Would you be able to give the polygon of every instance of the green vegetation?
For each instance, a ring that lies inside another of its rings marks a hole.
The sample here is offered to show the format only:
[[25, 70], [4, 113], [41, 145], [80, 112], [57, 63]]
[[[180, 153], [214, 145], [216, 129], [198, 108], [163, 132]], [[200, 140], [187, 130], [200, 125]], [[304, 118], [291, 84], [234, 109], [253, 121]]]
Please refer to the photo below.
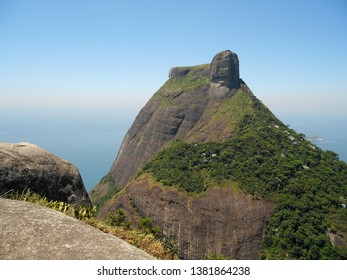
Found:
[[37, 204], [38, 205], [50, 208], [57, 211], [61, 212], [72, 217], [80, 220], [84, 220], [89, 219], [95, 216], [96, 211], [96, 207], [83, 206], [75, 207], [67, 203], [58, 201], [48, 200], [47, 198], [35, 193], [28, 189], [27, 189], [20, 193], [13, 191], [3, 194], [2, 197], [10, 199], [25, 201]]
[[107, 219], [107, 223], [112, 226], [118, 226], [123, 227], [128, 229], [132, 226], [131, 225], [130, 221], [126, 219], [126, 217], [125, 213], [123, 209], [119, 209], [114, 212], [109, 214]]
[[261, 252], [261, 258], [272, 259], [347, 259], [347, 250], [332, 246], [327, 235], [328, 230], [337, 232], [341, 236], [346, 233], [347, 222], [345, 204], [347, 197], [347, 164], [338, 160], [336, 153], [323, 151], [286, 126], [270, 113], [266, 107], [256, 99], [252, 100], [252, 111], [247, 113], [238, 123], [232, 138], [224, 142], [212, 143], [198, 143], [188, 144], [181, 141], [173, 143], [170, 147], [157, 154], [144, 168], [143, 172], [152, 173], [155, 179], [167, 186], [172, 186], [191, 194], [203, 193], [211, 185], [227, 181], [237, 186], [242, 190], [255, 196], [275, 201], [275, 212], [267, 228]]
[[91, 193], [91, 195], [93, 204], [96, 207], [97, 211], [110, 199], [116, 194], [120, 191], [120, 188], [115, 184], [114, 179], [110, 174], [108, 174], [102, 178], [99, 183], [99, 185], [105, 185], [107, 189], [106, 194], [100, 197], [97, 197], [94, 192], [96, 191], [94, 189]]
[[148, 218], [143, 218], [140, 220], [139, 229], [140, 229], [147, 233], [151, 233], [155, 235], [155, 236], [159, 236], [160, 232], [160, 227], [152, 225], [152, 219]]
[[88, 224], [106, 233], [111, 234], [120, 238], [132, 245], [143, 250], [156, 258], [163, 260], [168, 260], [177, 259], [176, 254], [167, 250], [164, 243], [155, 236], [153, 234], [149, 234], [139, 230], [125, 228], [122, 226], [112, 226], [106, 222], [98, 219], [93, 218], [85, 221]]
[[228, 260], [228, 258], [227, 258], [223, 255], [222, 255], [215, 253], [211, 253], [207, 255], [204, 259], [207, 260]]
[[206, 109], [205, 113], [206, 121], [199, 126], [188, 138], [188, 142], [198, 142], [195, 140], [203, 138], [211, 137], [215, 130], [219, 131], [220, 135], [214, 135], [213, 138], [216, 139], [221, 139], [230, 138], [233, 134], [240, 121], [248, 114], [253, 114], [253, 110], [252, 105], [254, 101], [254, 97], [246, 92], [244, 88], [241, 88], [234, 91], [232, 95], [229, 98], [217, 101], [216, 99], [213, 105]]
[[250, 114], [253, 112], [252, 107], [254, 101], [254, 97], [245, 92], [244, 89], [240, 88], [235, 91], [232, 97], [226, 100], [223, 100], [215, 113], [212, 117], [218, 119], [223, 118], [229, 120], [227, 121], [234, 124], [237, 122], [246, 114]]
[[[177, 259], [177, 248], [174, 242], [161, 234], [161, 229], [157, 226], [153, 226], [152, 219], [145, 217], [141, 217], [137, 212], [134, 217], [138, 224], [132, 223], [128, 218], [125, 210], [121, 208], [109, 214], [105, 222], [99, 221], [95, 224], [102, 224], [102, 228], [105, 226], [110, 230], [119, 234], [117, 236], [123, 239], [137, 247], [141, 248], [152, 255], [157, 257], [161, 259]], [[142, 248], [144, 244], [148, 244], [141, 239], [150, 240], [155, 243], [154, 247], [159, 247], [155, 253], [151, 248]], [[111, 226], [111, 229], [106, 226]], [[138, 245], [142, 243], [141, 247]]]
[[178, 77], [167, 80], [165, 84], [155, 93], [154, 97], [158, 99], [165, 100], [169, 102], [170, 97], [174, 99], [175, 95], [171, 93], [175, 92], [184, 91], [188, 91], [196, 89], [200, 87], [209, 83], [210, 81], [209, 77], [202, 77], [196, 74], [204, 69], [211, 67], [208, 63], [204, 65], [201, 65], [193, 67], [181, 67], [184, 68], [191, 69], [188, 74], [182, 77]]

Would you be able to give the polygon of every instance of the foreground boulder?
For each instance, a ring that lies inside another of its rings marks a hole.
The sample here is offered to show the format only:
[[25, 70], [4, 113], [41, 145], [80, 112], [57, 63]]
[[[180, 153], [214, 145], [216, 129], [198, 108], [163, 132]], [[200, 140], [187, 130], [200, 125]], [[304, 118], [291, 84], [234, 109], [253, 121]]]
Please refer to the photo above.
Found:
[[0, 259], [5, 260], [35, 260], [39, 259], [44, 260], [52, 259], [59, 260], [113, 259], [154, 259], [153, 257], [118, 238], [100, 231], [80, 221], [48, 208], [36, 205], [28, 202], [4, 199], [0, 199]]
[[0, 143], [0, 195], [12, 190], [20, 193], [28, 189], [36, 193], [46, 197], [50, 200], [61, 201], [66, 202], [75, 206], [84, 205], [91, 206], [91, 203], [78, 170], [73, 164], [33, 144], [23, 142], [18, 144], [4, 143]]

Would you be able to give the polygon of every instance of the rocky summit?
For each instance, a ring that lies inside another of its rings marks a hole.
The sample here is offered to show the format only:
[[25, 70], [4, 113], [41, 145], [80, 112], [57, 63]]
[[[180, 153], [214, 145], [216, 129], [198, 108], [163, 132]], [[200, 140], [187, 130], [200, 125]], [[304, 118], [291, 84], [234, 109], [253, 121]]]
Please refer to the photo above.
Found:
[[[155, 95], [140, 112], [124, 139], [116, 160], [113, 165], [110, 174], [112, 174], [116, 184], [122, 185], [135, 175], [148, 159], [164, 145], [168, 141], [174, 139], [193, 138], [201, 134], [200, 139], [207, 138], [204, 140], [220, 140], [227, 132], [217, 135], [212, 135], [209, 133], [202, 133], [200, 127], [206, 124], [205, 122], [208, 117], [207, 113], [209, 109], [214, 107], [216, 100], [230, 97], [240, 85], [238, 62], [237, 55], [229, 51], [225, 51], [215, 56], [210, 66], [209, 64], [192, 67], [175, 67], [170, 70], [170, 80]], [[209, 131], [215, 130], [217, 123], [211, 125]], [[172, 104], [164, 104], [164, 99], [166, 99]], [[209, 77], [213, 78], [211, 84]], [[246, 85], [243, 86], [248, 91]]]
[[12, 190], [19, 193], [29, 190], [45, 197], [50, 200], [66, 202], [72, 205], [77, 206], [84, 205], [91, 206], [91, 202], [87, 193], [78, 169], [72, 163], [61, 158], [31, 143], [22, 142], [17, 144], [7, 143], [0, 143], [0, 194], [5, 194]]
[[232, 88], [240, 88], [239, 69], [239, 62], [237, 54], [234, 53], [228, 50], [229, 51], [224, 51], [217, 54], [213, 59], [211, 64], [211, 68], [210, 77], [212, 82], [218, 83], [227, 87]]
[[252, 92], [239, 76], [239, 57], [231, 51], [223, 51], [214, 56], [210, 64], [170, 68], [169, 78], [140, 111], [126, 135], [110, 171], [90, 193], [92, 201], [98, 208], [98, 217], [104, 218], [120, 209], [125, 213], [126, 221], [134, 226], [140, 225], [143, 220], [150, 222], [165, 240], [170, 240], [176, 245], [180, 259], [201, 259], [211, 255], [234, 259], [347, 259], [347, 214], [346, 210], [347, 196], [347, 166], [334, 152], [322, 150], [280, 121]]

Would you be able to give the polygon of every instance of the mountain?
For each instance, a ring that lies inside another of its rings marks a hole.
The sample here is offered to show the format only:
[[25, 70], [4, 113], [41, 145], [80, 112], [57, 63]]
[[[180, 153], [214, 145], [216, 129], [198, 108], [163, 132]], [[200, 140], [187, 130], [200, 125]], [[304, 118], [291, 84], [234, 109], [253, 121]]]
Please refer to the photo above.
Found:
[[347, 164], [338, 160], [338, 155], [330, 151], [323, 151], [277, 119], [264, 104], [255, 97], [244, 81], [239, 78], [239, 61], [237, 55], [230, 51], [223, 51], [215, 56], [210, 64], [188, 67], [175, 67], [170, 70], [169, 79], [154, 95], [139, 113], [124, 139], [116, 159], [110, 171], [90, 193], [91, 201], [99, 207], [99, 217], [104, 217], [122, 208], [129, 222], [140, 226], [145, 219], [158, 228], [163, 238], [173, 240], [177, 247], [180, 259], [198, 259], [214, 254], [236, 259], [347, 259]]

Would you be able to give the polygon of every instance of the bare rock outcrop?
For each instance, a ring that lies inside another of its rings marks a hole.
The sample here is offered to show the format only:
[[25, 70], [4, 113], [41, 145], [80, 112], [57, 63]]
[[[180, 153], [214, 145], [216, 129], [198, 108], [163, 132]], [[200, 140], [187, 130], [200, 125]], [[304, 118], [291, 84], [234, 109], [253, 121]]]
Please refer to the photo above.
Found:
[[169, 78], [185, 77], [183, 76], [185, 76], [191, 71], [192, 67], [174, 67], [170, 69], [169, 74]]
[[114, 236], [104, 233], [82, 222], [54, 210], [27, 202], [5, 199], [0, 199], [0, 260], [93, 260], [97, 259], [118, 260], [155, 259], [143, 251]]
[[217, 54], [213, 59], [211, 64], [211, 68], [210, 77], [212, 82], [220, 84], [229, 88], [233, 88], [235, 89], [240, 87], [239, 70], [239, 62], [237, 54], [234, 53], [229, 50], [227, 50]]
[[72, 163], [61, 158], [31, 143], [22, 142], [17, 144], [5, 143], [0, 143], [0, 194], [13, 190], [20, 193], [24, 190], [29, 189], [36, 193], [46, 197], [50, 200], [61, 201], [66, 202], [75, 206], [84, 205], [92, 206], [79, 172], [77, 168]]
[[258, 259], [260, 244], [263, 237], [265, 228], [273, 213], [273, 203], [258, 199], [230, 188], [217, 188], [209, 189], [204, 196], [192, 197], [173, 189], [166, 190], [157, 183], [153, 184], [150, 179], [145, 178], [130, 182], [122, 195], [117, 198], [116, 202], [112, 201], [106, 206], [110, 212], [122, 207], [130, 218], [133, 204], [141, 216], [150, 217], [155, 225], [160, 227], [163, 234], [167, 237], [176, 241], [180, 259], [201, 259], [211, 253], [217, 253], [233, 259]]
[[166, 143], [172, 139], [183, 139], [191, 130], [198, 121], [203, 113], [207, 105], [209, 97], [206, 88], [199, 88], [188, 92], [175, 92], [171, 94], [173, 102], [171, 106], [163, 106], [160, 100], [154, 99], [148, 102], [144, 108], [139, 113], [124, 139], [116, 159], [112, 167], [110, 172], [114, 178], [116, 184], [123, 185], [136, 174], [151, 157]]

